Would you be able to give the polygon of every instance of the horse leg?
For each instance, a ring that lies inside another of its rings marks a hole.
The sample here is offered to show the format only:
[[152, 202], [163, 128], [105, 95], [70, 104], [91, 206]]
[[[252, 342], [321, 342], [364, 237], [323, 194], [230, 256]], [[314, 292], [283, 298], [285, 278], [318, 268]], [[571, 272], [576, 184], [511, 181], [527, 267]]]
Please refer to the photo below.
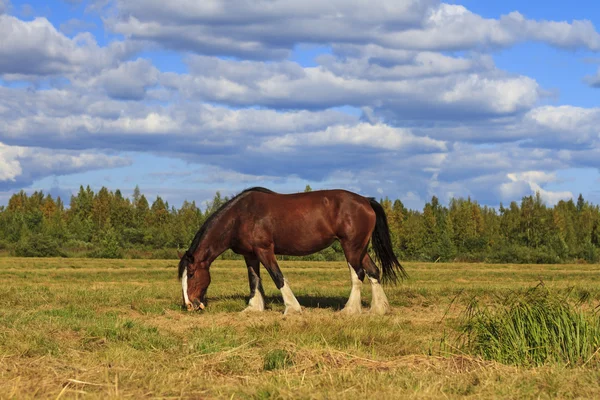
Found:
[[348, 301], [341, 311], [347, 314], [359, 314], [362, 312], [361, 297], [361, 289], [365, 274], [365, 272], [361, 265], [361, 261], [360, 252], [356, 250], [356, 246], [352, 246], [344, 242], [342, 244], [349, 268], [352, 287]]
[[292, 311], [295, 312], [300, 312], [302, 311], [301, 307], [288, 284], [287, 280], [284, 277], [278, 265], [276, 258], [272, 249], [266, 250], [261, 249], [261, 250], [256, 251], [258, 258], [268, 271], [276, 286], [281, 292], [285, 307], [284, 315]]
[[362, 260], [362, 265], [371, 283], [372, 293], [372, 301], [370, 311], [371, 313], [380, 314], [382, 315], [388, 313], [390, 309], [389, 303], [380, 283], [380, 273], [379, 269], [368, 254], [366, 252]]
[[250, 297], [247, 308], [244, 309], [244, 312], [251, 311], [264, 311], [265, 305], [264, 292], [260, 275], [260, 264], [258, 259], [249, 257], [245, 257], [245, 261], [248, 269], [248, 277], [250, 289]]
[[364, 271], [361, 267], [357, 270], [352, 264], [348, 263], [350, 274], [352, 287], [350, 295], [348, 300], [344, 307], [341, 311], [347, 314], [359, 314], [362, 312], [361, 295], [362, 280], [364, 279]]

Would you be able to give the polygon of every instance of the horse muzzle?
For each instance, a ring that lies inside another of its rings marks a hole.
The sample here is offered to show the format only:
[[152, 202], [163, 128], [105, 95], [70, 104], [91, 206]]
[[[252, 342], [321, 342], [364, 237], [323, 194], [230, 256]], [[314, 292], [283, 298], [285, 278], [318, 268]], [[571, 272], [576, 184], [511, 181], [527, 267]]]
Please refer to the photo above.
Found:
[[189, 303], [186, 304], [187, 311], [192, 311], [205, 310], [206, 307], [204, 303], [197, 299], [196, 298], [193, 302]]

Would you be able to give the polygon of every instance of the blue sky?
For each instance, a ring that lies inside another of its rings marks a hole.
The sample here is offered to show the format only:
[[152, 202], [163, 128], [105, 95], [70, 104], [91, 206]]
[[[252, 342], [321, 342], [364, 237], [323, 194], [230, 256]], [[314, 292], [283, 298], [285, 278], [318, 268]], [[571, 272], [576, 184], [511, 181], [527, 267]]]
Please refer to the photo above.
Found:
[[207, 0], [186, 9], [182, 3], [153, 0], [31, 1], [0, 0], [0, 35], [9, 39], [0, 42], [0, 205], [18, 190], [42, 190], [65, 196], [88, 184], [95, 189], [105, 186], [130, 194], [136, 184], [151, 198], [159, 195], [177, 206], [185, 199], [203, 203], [215, 193], [233, 194], [249, 186], [262, 185], [284, 192], [301, 191], [307, 183], [315, 189], [341, 187], [370, 196], [400, 198], [410, 207], [419, 208], [434, 195], [446, 202], [451, 196], [468, 196], [493, 207], [539, 191], [549, 205], [582, 194], [592, 202], [600, 204], [600, 103], [600, 61], [599, 6], [591, 1], [561, 2], [394, 0], [271, 1]]

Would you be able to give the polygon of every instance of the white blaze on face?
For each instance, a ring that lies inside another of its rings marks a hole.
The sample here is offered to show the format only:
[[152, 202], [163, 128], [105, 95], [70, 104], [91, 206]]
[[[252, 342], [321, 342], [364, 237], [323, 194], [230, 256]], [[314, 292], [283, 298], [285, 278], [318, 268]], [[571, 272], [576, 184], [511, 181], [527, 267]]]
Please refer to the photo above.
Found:
[[184, 300], [187, 308], [189, 309], [192, 305], [192, 304], [189, 299], [187, 291], [188, 287], [187, 282], [187, 268], [185, 268], [182, 277], [181, 281], [182, 283], [182, 288]]

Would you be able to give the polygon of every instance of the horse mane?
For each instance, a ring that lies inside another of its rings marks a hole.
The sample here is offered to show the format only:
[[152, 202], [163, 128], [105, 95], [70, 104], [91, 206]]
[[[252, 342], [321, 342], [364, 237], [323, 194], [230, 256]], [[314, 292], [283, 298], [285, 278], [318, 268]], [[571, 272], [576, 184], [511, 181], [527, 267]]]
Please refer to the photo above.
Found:
[[242, 196], [250, 192], [275, 193], [273, 191], [263, 187], [252, 187], [242, 191], [223, 204], [214, 212], [210, 215], [197, 232], [189, 248], [180, 259], [178, 275], [181, 280], [184, 271], [188, 264], [194, 261], [193, 255], [200, 243], [206, 233], [220, 214], [227, 209]]

